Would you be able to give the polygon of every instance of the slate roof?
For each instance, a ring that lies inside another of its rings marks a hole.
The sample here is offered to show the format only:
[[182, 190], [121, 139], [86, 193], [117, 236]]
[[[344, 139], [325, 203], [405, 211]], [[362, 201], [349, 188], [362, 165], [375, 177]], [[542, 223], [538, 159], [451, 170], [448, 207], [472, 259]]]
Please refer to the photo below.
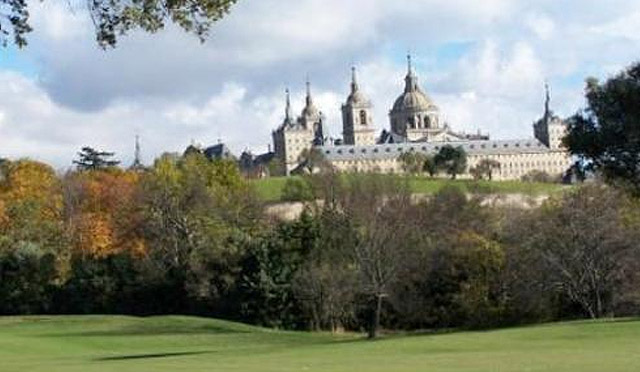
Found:
[[549, 148], [536, 139], [524, 139], [522, 140], [468, 141], [440, 142], [424, 143], [404, 143], [382, 144], [366, 146], [324, 146], [318, 148], [328, 160], [333, 161], [364, 160], [377, 160], [397, 158], [399, 154], [412, 151], [428, 154], [434, 154], [438, 152], [441, 147], [448, 145], [455, 147], [461, 146], [469, 155], [525, 154], [535, 154], [552, 152]]

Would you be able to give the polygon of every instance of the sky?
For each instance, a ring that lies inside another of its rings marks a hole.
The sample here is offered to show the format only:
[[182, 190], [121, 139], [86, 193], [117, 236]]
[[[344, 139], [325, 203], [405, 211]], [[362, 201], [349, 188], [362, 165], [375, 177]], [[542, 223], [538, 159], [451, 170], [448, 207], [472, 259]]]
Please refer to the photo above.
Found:
[[294, 112], [302, 111], [306, 78], [310, 80], [316, 104], [326, 116], [332, 137], [341, 136], [340, 106], [347, 98], [352, 65], [357, 67], [360, 86], [374, 104], [374, 123], [379, 130], [389, 127], [388, 113], [396, 97], [401, 93], [406, 72], [406, 54], [410, 52], [423, 89], [440, 108], [443, 118], [456, 131], [489, 133], [494, 139], [531, 138], [533, 122], [542, 115], [545, 80], [551, 85], [553, 110], [562, 116], [570, 116], [584, 106], [583, 91], [585, 77], [593, 76], [604, 80], [640, 59], [640, 0], [282, 0], [239, 0], [228, 17], [214, 26], [208, 40], [204, 43], [172, 26], [154, 35], [135, 32], [121, 39], [116, 49], [102, 50], [96, 45], [91, 22], [82, 7], [71, 1], [28, 1], [35, 31], [29, 35], [29, 47], [17, 51], [14, 47], [0, 49], [0, 157], [29, 158], [47, 162], [62, 170], [69, 166], [82, 145], [115, 152], [125, 165], [132, 161], [136, 133], [141, 139], [143, 162], [150, 163], [163, 152], [179, 152], [193, 142], [204, 146], [225, 142], [237, 155], [244, 150], [263, 153], [271, 142], [271, 133], [284, 119], [285, 88], [292, 89]]

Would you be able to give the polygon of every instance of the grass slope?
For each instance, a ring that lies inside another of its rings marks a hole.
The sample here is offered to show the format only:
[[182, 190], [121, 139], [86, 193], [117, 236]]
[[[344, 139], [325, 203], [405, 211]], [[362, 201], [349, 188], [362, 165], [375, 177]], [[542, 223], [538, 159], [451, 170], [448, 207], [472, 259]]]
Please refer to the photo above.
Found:
[[66, 372], [83, 371], [190, 371], [283, 371], [399, 371], [503, 371], [542, 371], [611, 372], [640, 370], [640, 321], [566, 323], [486, 332], [453, 333], [444, 335], [396, 336], [373, 342], [351, 336], [335, 337], [329, 335], [272, 331], [223, 321], [184, 317], [168, 317], [146, 318], [89, 316], [85, 317], [54, 317], [0, 318], [0, 371]]
[[[424, 177], [414, 176], [405, 177], [403, 176], [389, 176], [392, 177], [401, 177], [408, 180], [410, 188], [414, 193], [423, 194], [434, 194], [446, 185], [454, 185], [460, 187], [464, 192], [475, 193], [514, 194], [534, 195], [551, 194], [557, 192], [567, 187], [559, 184], [539, 183], [533, 183], [517, 181], [482, 181], [464, 180], [432, 179]], [[284, 176], [263, 179], [255, 180], [253, 182], [260, 197], [265, 201], [272, 202], [281, 200], [282, 191], [287, 180]]]

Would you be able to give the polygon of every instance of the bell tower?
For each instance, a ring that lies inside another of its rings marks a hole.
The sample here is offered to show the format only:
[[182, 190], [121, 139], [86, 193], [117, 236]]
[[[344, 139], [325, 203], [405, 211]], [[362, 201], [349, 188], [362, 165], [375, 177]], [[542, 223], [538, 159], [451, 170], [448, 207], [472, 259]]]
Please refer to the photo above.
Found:
[[357, 80], [356, 68], [352, 66], [352, 75], [351, 90], [346, 102], [342, 107], [344, 145], [373, 145], [376, 143], [375, 134], [375, 129], [373, 125], [372, 105], [360, 89]]

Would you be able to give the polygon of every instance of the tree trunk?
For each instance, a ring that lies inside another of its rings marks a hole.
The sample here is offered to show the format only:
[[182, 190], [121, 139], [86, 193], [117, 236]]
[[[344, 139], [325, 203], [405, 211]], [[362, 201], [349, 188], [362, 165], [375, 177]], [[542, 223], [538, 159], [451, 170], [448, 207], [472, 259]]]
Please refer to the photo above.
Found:
[[368, 337], [370, 339], [375, 339], [377, 336], [377, 332], [379, 328], [382, 308], [383, 295], [379, 294], [376, 294], [374, 300], [375, 304], [374, 310], [372, 314], [371, 324], [370, 325]]

